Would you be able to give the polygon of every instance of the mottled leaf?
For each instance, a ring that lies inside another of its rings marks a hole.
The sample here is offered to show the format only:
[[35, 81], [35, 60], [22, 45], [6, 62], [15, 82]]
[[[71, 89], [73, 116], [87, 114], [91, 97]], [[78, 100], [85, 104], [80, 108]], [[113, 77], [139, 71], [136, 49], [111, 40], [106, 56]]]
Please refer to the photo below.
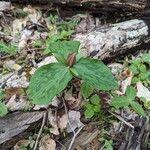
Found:
[[93, 87], [85, 82], [83, 84], [82, 82], [81, 89], [81, 93], [84, 97], [88, 97], [92, 94], [94, 89], [93, 88]]
[[115, 89], [119, 86], [118, 85], [116, 81], [109, 68], [105, 65], [104, 65], [102, 61], [94, 59], [86, 58], [81, 58], [74, 66], [78, 73], [80, 78], [83, 79], [83, 80], [94, 88], [100, 90], [110, 90]]
[[53, 42], [49, 43], [49, 46], [47, 51], [49, 51], [49, 52], [54, 54], [54, 55], [57, 59], [59, 61], [63, 63], [66, 63], [67, 58], [70, 53], [77, 53], [80, 45], [80, 42], [76, 41], [56, 41], [58, 42]]
[[29, 98], [33, 100], [33, 103], [37, 104], [41, 105], [39, 104], [45, 105], [50, 103], [54, 97], [55, 96], [61, 92], [67, 85], [68, 83], [72, 78], [72, 76], [70, 72], [69, 67], [67, 67], [61, 64], [57, 63], [50, 63], [52, 64], [45, 65], [38, 69], [32, 77], [30, 83], [28, 91]]

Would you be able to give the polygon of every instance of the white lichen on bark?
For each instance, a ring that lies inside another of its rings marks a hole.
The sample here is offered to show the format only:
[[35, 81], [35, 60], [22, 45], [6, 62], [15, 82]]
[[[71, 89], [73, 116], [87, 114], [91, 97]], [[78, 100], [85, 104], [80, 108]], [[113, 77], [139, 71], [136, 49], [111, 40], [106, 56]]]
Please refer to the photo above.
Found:
[[95, 58], [100, 58], [104, 59], [105, 58], [109, 58], [113, 53], [117, 53], [121, 51], [125, 51], [129, 49], [139, 45], [142, 43], [147, 42], [150, 40], [148, 37], [148, 25], [142, 20], [135, 19], [133, 20], [127, 21], [119, 23], [101, 27], [97, 29], [94, 29], [94, 31], [84, 34], [76, 34], [75, 36], [75, 40], [77, 40], [81, 42], [81, 48], [80, 52], [84, 55], [87, 56], [91, 56]]

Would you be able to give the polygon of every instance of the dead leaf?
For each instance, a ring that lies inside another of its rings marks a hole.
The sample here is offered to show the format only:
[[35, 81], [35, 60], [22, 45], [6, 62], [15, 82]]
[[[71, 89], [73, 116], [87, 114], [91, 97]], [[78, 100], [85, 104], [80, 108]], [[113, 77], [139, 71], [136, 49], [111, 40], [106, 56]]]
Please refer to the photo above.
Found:
[[49, 137], [49, 135], [45, 135], [44, 138], [43, 136], [39, 144], [39, 150], [55, 150], [56, 148], [56, 144], [54, 140]]
[[127, 68], [121, 73], [122, 77], [124, 77], [125, 78], [133, 76], [133, 75], [132, 71]]
[[16, 73], [15, 73], [7, 80], [6, 84], [7, 88], [13, 88], [11, 87], [16, 88], [20, 88], [18, 87], [23, 88], [27, 88], [29, 84], [28, 80], [27, 82], [26, 73], [24, 72], [20, 75], [19, 75]]
[[64, 96], [68, 106], [69, 106], [69, 109], [78, 110], [81, 108], [81, 97], [77, 98], [74, 98], [72, 95], [72, 89], [69, 90], [65, 92], [65, 96]]
[[7, 99], [11, 98], [12, 96], [16, 94], [16, 96], [24, 96], [25, 94], [25, 92], [23, 88], [7, 88], [6, 90], [5, 88], [5, 92], [7, 95]]
[[41, 12], [36, 10], [36, 9], [29, 5], [22, 10], [27, 13], [28, 13], [28, 17], [27, 15], [26, 20], [30, 20], [34, 23], [38, 23], [39, 19], [42, 17]]
[[14, 150], [19, 150], [21, 146], [22, 147], [29, 147], [27, 146], [31, 143], [30, 142], [29, 140], [21, 140], [17, 142], [14, 147]]
[[98, 136], [99, 130], [97, 129], [93, 130], [92, 132], [88, 132], [86, 131], [82, 132], [82, 133], [77, 139], [75, 142], [75, 145], [85, 146], [85, 145], [90, 143]]
[[47, 109], [48, 107], [48, 105], [34, 105], [36, 106], [32, 109], [34, 110]]
[[68, 121], [68, 117], [67, 114], [65, 114], [60, 117], [58, 117], [58, 127], [62, 130], [66, 128], [67, 126]]
[[21, 34], [21, 38], [19, 44], [18, 43], [18, 48], [21, 49], [25, 48], [27, 45], [28, 40], [30, 40], [33, 34], [33, 31], [25, 29], [26, 30], [23, 30]]
[[55, 107], [58, 107], [61, 102], [60, 101], [57, 97], [58, 96], [55, 96], [52, 101], [51, 105]]
[[53, 113], [52, 110], [49, 110], [48, 115], [49, 124], [52, 126], [51, 130], [51, 134], [52, 133], [56, 135], [59, 135], [58, 125], [57, 121], [57, 117], [56, 114]]
[[47, 65], [48, 64], [57, 62], [56, 58], [53, 56], [49, 56], [47, 57], [39, 63], [38, 62], [37, 66], [40, 67], [44, 65]]
[[130, 76], [125, 79], [126, 80], [121, 81], [120, 86], [120, 91], [123, 93], [121, 94], [125, 94], [126, 90], [129, 85], [131, 85], [132, 77], [134, 76]]
[[144, 86], [141, 82], [138, 82], [137, 85], [137, 92], [136, 96], [140, 98], [143, 98], [141, 97], [145, 98], [146, 102], [144, 102], [144, 106], [149, 109], [150, 109], [150, 93], [149, 89]]
[[12, 30], [13, 30], [11, 34], [14, 38], [16, 38], [18, 33], [19, 33], [23, 30], [22, 29], [26, 24], [26, 20], [24, 19], [15, 19], [12, 24]]
[[111, 72], [115, 75], [120, 73], [124, 67], [125, 66], [119, 63], [113, 63], [107, 66], [111, 69]]
[[0, 4], [0, 11], [10, 10], [11, 8], [11, 3], [9, 2], [1, 1]]
[[146, 100], [150, 101], [150, 93], [149, 89], [144, 86], [141, 82], [138, 82], [137, 85], [137, 95], [136, 96], [140, 98], [140, 97], [144, 97]]
[[27, 104], [27, 100], [21, 96], [17, 98], [16, 95], [16, 94], [12, 96], [9, 100], [6, 105], [9, 110], [13, 111], [20, 110], [24, 110], [26, 108]]
[[69, 133], [73, 131], [71, 130], [75, 130], [75, 129], [80, 127], [84, 125], [80, 120], [81, 116], [80, 112], [78, 111], [69, 111], [68, 114], [70, 125], [68, 122], [67, 127], [67, 132]]
[[21, 69], [21, 66], [15, 63], [15, 61], [11, 60], [7, 61], [6, 61], [3, 66], [5, 68], [11, 71], [13, 70], [17, 71]]

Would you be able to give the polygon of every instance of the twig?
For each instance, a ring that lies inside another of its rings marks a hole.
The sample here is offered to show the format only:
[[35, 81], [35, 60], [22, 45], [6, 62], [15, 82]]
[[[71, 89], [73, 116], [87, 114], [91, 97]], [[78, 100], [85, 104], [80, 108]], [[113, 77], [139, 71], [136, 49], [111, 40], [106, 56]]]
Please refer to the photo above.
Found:
[[37, 148], [37, 144], [38, 146], [39, 139], [42, 133], [44, 125], [45, 125], [46, 117], [46, 111], [43, 115], [43, 117], [42, 124], [37, 137], [36, 140], [34, 147], [34, 149], [32, 150], [36, 150]]
[[[69, 119], [69, 115], [68, 118], [68, 123], [74, 135], [75, 135], [75, 133], [74, 129], [73, 129]], [[63, 98], [63, 103], [65, 110], [65, 112], [68, 116], [68, 111], [64, 100]]]
[[[68, 150], [72, 150], [71, 149], [76, 137], [82, 129], [84, 126], [81, 126], [76, 133], [74, 130], [75, 129], [73, 129], [69, 119], [69, 116], [68, 118], [68, 123], [73, 133], [73, 137], [69, 146]], [[63, 98], [63, 102], [66, 114], [68, 115], [68, 111], [64, 100]]]
[[71, 149], [76, 137], [80, 132], [84, 126], [81, 126], [78, 130], [78, 131], [74, 133], [76, 134], [74, 134], [70, 144], [68, 150], [72, 150]]
[[121, 121], [125, 123], [125, 124], [133, 129], [134, 129], [134, 126], [129, 123], [126, 121], [120, 116], [109, 111], [108, 112], [117, 118]]
[[63, 147], [63, 149], [66, 149], [66, 146], [65, 146], [60, 142], [57, 140], [55, 141]]

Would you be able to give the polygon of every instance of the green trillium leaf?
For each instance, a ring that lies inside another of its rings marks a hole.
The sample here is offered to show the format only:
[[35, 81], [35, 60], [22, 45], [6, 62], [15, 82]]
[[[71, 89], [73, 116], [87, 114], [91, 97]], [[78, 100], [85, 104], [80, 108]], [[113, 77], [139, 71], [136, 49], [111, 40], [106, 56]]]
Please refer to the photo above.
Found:
[[74, 66], [78, 73], [80, 78], [84, 80], [86, 83], [90, 85], [94, 88], [100, 90], [112, 90], [117, 88], [118, 86], [117, 82], [112, 74], [110, 70], [102, 61], [94, 59], [88, 58], [81, 58]]
[[32, 77], [30, 83], [28, 91], [29, 98], [33, 100], [33, 103], [41, 105], [45, 105], [50, 103], [54, 97], [55, 96], [61, 92], [66, 87], [68, 83], [72, 78], [72, 76], [70, 72], [69, 67], [67, 67], [61, 64], [57, 63], [50, 63], [52, 64], [45, 65], [38, 69]]
[[85, 82], [83, 82], [81, 86], [81, 93], [85, 98], [90, 96], [93, 92], [94, 88], [93, 90], [93, 87]]
[[77, 54], [80, 44], [80, 42], [76, 41], [56, 41], [58, 42], [53, 42], [49, 43], [49, 45], [47, 51], [48, 51], [54, 55], [57, 59], [59, 61], [63, 63], [66, 63], [67, 58], [70, 53], [75, 53]]

